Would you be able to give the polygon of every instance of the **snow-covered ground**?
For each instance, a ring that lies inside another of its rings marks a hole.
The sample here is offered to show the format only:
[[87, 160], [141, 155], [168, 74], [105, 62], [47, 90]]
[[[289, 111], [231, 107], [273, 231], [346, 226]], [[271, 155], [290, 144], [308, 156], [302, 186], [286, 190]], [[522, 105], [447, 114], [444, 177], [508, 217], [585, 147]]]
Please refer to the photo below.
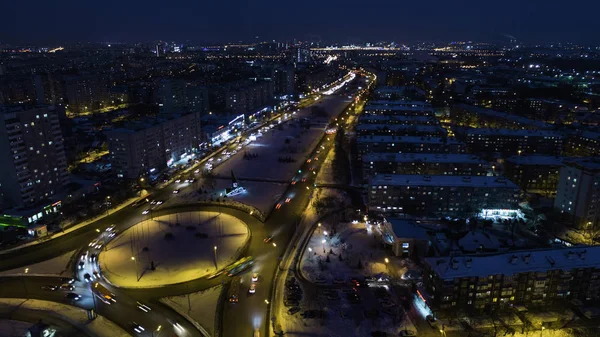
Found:
[[0, 319], [0, 336], [7, 337], [24, 337], [28, 335], [28, 330], [32, 325], [32, 323], [25, 322], [19, 321], [14, 320]]
[[[338, 96], [331, 96], [323, 99], [319, 104], [327, 111], [327, 116], [315, 117], [311, 115], [311, 107], [302, 109], [292, 116], [293, 120], [281, 124], [281, 128], [276, 126], [265, 133], [229, 159], [215, 168], [214, 171], [218, 176], [229, 177], [232, 170], [237, 178], [264, 179], [279, 181], [290, 181], [302, 163], [321, 137], [330, 118], [338, 113], [351, 101]], [[308, 118], [312, 125], [308, 130], [300, 126], [297, 121], [302, 118]], [[278, 161], [280, 157], [291, 157], [296, 161], [292, 163], [285, 163]], [[248, 160], [244, 158], [244, 153], [257, 154], [256, 158]]]
[[12, 299], [0, 298], [0, 312], [4, 313], [9, 311], [16, 316], [21, 312], [28, 317], [33, 313], [38, 312], [40, 318], [42, 312], [47, 315], [58, 318], [84, 331], [87, 335], [101, 337], [124, 337], [130, 335], [111, 321], [99, 315], [96, 319], [89, 321], [87, 311], [77, 307], [54, 302], [40, 300]]
[[222, 286], [217, 286], [204, 291], [191, 293], [186, 295], [169, 297], [161, 299], [160, 301], [172, 308], [177, 312], [183, 315], [197, 323], [207, 331], [210, 336], [214, 336], [216, 311], [219, 298], [222, 290]]
[[[258, 182], [254, 181], [245, 181], [240, 179], [239, 184], [245, 188], [246, 192], [235, 196], [224, 198], [225, 202], [235, 202], [250, 206], [257, 209], [264, 214], [269, 212], [272, 208], [283, 196], [283, 194], [289, 183]], [[215, 187], [206, 193], [199, 193], [198, 189], [189, 188], [181, 191], [177, 197], [168, 199], [163, 208], [172, 205], [187, 203], [209, 202], [212, 198], [213, 201], [225, 194], [225, 189], [232, 186], [231, 179], [215, 179]]]
[[[376, 236], [374, 231], [368, 231], [364, 223], [339, 223], [335, 226], [331, 223], [323, 222], [321, 227], [317, 227], [311, 237], [307, 248], [304, 252], [300, 266], [301, 271], [306, 279], [312, 282], [320, 281], [332, 284], [335, 278], [346, 283], [353, 277], [369, 277], [381, 274], [385, 274], [395, 277], [399, 277], [414, 266], [408, 260], [392, 257], [382, 248], [380, 239]], [[329, 255], [329, 262], [326, 261]]]
[[[106, 250], [101, 253], [99, 259], [102, 273], [114, 285], [124, 287], [152, 287], [183, 282], [202, 277], [224, 267], [236, 259], [240, 249], [249, 237], [248, 229], [245, 223], [230, 215], [214, 212], [186, 212], [158, 217], [140, 223], [128, 229], [106, 246]], [[153, 261], [156, 270], [150, 269]]]
[[55, 258], [34, 264], [0, 272], [0, 276], [23, 275], [25, 274], [30, 275], [42, 275], [65, 276], [72, 276], [72, 271], [68, 264], [75, 251], [70, 252], [62, 255]]

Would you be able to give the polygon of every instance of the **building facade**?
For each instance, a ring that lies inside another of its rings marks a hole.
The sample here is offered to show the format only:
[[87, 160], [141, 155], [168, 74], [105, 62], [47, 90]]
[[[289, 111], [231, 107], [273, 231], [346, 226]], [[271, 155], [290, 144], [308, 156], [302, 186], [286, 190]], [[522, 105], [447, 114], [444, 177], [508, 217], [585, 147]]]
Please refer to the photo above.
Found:
[[577, 226], [581, 228], [597, 227], [600, 226], [600, 160], [596, 158], [587, 158], [574, 158], [564, 161], [564, 167], [561, 168], [554, 208], [564, 214], [571, 216]]
[[361, 156], [368, 153], [457, 153], [461, 153], [465, 151], [465, 144], [460, 142], [453, 138], [442, 137], [426, 137], [404, 136], [358, 136], [357, 141], [358, 152]]
[[458, 139], [463, 139], [467, 146], [469, 152], [477, 154], [504, 156], [539, 154], [557, 156], [561, 156], [563, 149], [563, 142], [564, 138], [561, 133], [553, 131], [537, 130], [489, 129], [491, 128], [479, 128], [475, 129], [457, 130], [456, 132]]
[[372, 153], [363, 155], [362, 159], [363, 177], [365, 180], [378, 174], [430, 175], [448, 175], [475, 176], [486, 175], [488, 170], [488, 163], [475, 156], [467, 154], [448, 154], [426, 153]]
[[384, 124], [362, 124], [357, 126], [355, 130], [359, 136], [376, 135], [408, 136], [439, 137], [447, 136], [447, 131], [440, 126], [434, 125], [408, 125], [396, 124], [392, 125]]
[[522, 155], [520, 156], [511, 156], [505, 160], [504, 169], [504, 176], [518, 185], [523, 191], [527, 192], [540, 193], [550, 195], [556, 194], [560, 170], [562, 166], [563, 158], [554, 156], [534, 155], [526, 156]]
[[77, 76], [66, 76], [64, 79], [65, 95], [67, 106], [67, 111], [72, 114], [76, 114], [98, 110], [111, 104], [107, 80], [104, 76], [98, 75], [79, 75]]
[[369, 207], [371, 211], [417, 214], [434, 214], [470, 216], [484, 209], [514, 209], [518, 205], [520, 192], [518, 186], [503, 177], [479, 176], [400, 175], [395, 175], [376, 175], [371, 179], [368, 193]]
[[0, 176], [0, 190], [3, 196], [4, 204], [9, 207], [29, 207], [56, 196], [69, 182], [66, 160], [64, 150], [64, 143], [59, 122], [59, 117], [56, 109], [50, 106], [24, 107], [0, 107], [2, 118], [0, 118], [0, 165], [2, 174]]
[[477, 311], [509, 308], [518, 305], [542, 307], [550, 305], [565, 304], [572, 300], [589, 301], [598, 300], [600, 296], [600, 245], [590, 247], [525, 251], [485, 256], [439, 257], [426, 258], [423, 282], [430, 299], [429, 304], [433, 310], [454, 310]]
[[200, 131], [197, 127], [197, 114], [190, 113], [182, 115], [171, 115], [167, 118], [150, 118], [143, 121], [131, 124], [123, 128], [107, 131], [108, 144], [113, 172], [118, 178], [135, 179], [159, 171], [191, 154], [199, 145], [198, 140]]

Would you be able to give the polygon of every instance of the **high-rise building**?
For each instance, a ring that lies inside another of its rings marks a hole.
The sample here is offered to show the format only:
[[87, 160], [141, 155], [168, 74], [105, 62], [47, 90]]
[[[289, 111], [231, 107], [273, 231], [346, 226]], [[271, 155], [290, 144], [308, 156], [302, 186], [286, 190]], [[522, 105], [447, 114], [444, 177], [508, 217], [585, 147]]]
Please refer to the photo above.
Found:
[[600, 226], [600, 160], [596, 158], [574, 158], [564, 161], [564, 165], [561, 169], [557, 192], [554, 204], [555, 209], [559, 210], [561, 213], [570, 215], [576, 223], [576, 225], [583, 228]]
[[106, 78], [103, 76], [95, 74], [97, 75], [90, 75], [68, 76], [64, 77], [65, 92], [67, 107], [67, 111], [73, 114], [76, 114], [100, 109], [110, 104], [110, 96]]
[[160, 106], [161, 113], [169, 113], [187, 111], [197, 112], [204, 116], [208, 111], [208, 90], [204, 87], [196, 83], [183, 80], [171, 79], [163, 79], [159, 82], [158, 95], [157, 99]]
[[161, 114], [159, 118], [150, 118], [130, 124], [125, 127], [111, 130], [107, 134], [112, 170], [118, 178], [133, 179], [159, 171], [191, 154], [193, 150], [199, 146], [198, 114], [189, 113], [184, 115], [174, 114]]
[[273, 70], [272, 76], [274, 83], [274, 94], [279, 96], [286, 95], [290, 95], [294, 93], [295, 89], [295, 75], [293, 67], [281, 67]]
[[55, 196], [68, 182], [68, 175], [61, 130], [59, 123], [59, 117], [55, 108], [48, 106], [40, 106], [28, 108], [21, 106], [17, 107], [0, 107], [0, 156], [0, 189], [4, 198], [5, 207], [28, 207]]

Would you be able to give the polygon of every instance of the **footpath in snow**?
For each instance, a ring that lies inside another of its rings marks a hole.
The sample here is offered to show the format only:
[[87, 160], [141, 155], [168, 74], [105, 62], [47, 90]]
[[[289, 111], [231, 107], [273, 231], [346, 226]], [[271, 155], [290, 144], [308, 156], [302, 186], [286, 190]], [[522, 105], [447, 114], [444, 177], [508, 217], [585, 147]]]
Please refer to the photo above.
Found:
[[60, 325], [66, 324], [76, 327], [79, 331], [78, 337], [82, 333], [87, 336], [94, 337], [125, 337], [130, 335], [118, 326], [106, 318], [99, 316], [96, 319], [89, 321], [87, 311], [76, 307], [54, 302], [38, 300], [16, 299], [0, 299], [0, 317], [17, 317], [21, 320], [25, 318], [31, 323], [38, 323], [40, 318], [45, 317], [49, 320], [58, 320]]
[[237, 259], [241, 249], [249, 238], [249, 231], [245, 223], [234, 217], [227, 214], [214, 212], [185, 212], [153, 218], [130, 227], [109, 243], [99, 257], [100, 268], [103, 274], [112, 284], [122, 287], [153, 287], [190, 281], [215, 272]]

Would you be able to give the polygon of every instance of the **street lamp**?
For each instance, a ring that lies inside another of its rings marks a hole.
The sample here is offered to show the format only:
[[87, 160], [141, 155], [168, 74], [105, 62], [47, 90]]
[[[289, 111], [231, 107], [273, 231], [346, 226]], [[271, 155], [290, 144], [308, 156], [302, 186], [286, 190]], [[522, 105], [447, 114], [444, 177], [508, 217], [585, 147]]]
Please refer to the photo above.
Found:
[[215, 244], [214, 248], [214, 252], [215, 264], [215, 268], [218, 269], [217, 254], [217, 247]]
[[135, 262], [136, 278], [137, 282], [139, 282], [139, 278], [138, 269], [137, 259], [133, 256], [132, 255], [131, 260]]
[[277, 245], [274, 241], [273, 243], [273, 246], [276, 247], [277, 247]]
[[326, 240], [324, 239], [322, 240], [323, 246], [323, 252], [325, 253], [326, 252], [325, 247]]

